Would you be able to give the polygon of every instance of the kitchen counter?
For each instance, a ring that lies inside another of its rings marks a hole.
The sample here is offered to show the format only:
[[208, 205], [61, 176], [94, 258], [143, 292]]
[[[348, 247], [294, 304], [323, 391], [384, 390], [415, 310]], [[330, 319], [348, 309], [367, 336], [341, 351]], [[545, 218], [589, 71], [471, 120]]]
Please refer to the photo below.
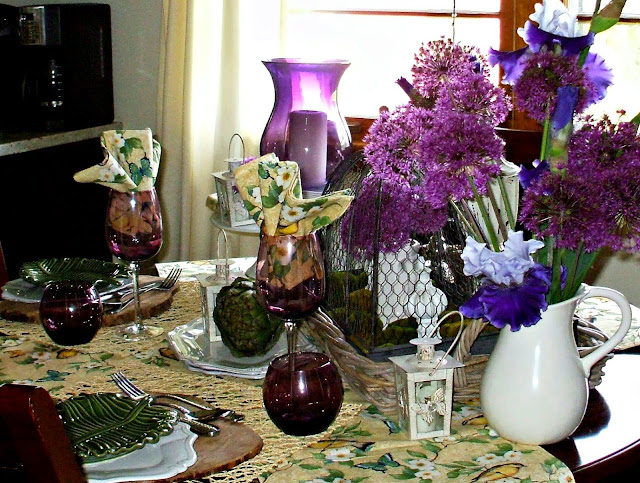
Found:
[[103, 131], [118, 129], [122, 128], [122, 122], [116, 122], [108, 124], [75, 130], [68, 130], [56, 132], [38, 132], [28, 131], [12, 133], [4, 132], [0, 132], [0, 156], [4, 156], [32, 151], [45, 148], [53, 147], [99, 137]]

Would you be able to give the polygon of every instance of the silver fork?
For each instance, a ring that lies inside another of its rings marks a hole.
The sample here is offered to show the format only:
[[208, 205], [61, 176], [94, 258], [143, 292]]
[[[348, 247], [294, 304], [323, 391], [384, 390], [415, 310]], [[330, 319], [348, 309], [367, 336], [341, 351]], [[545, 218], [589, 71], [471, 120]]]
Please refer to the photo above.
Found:
[[215, 436], [221, 431], [218, 427], [212, 424], [199, 421], [195, 419], [191, 412], [180, 406], [169, 403], [162, 402], [158, 402], [154, 396], [145, 392], [139, 388], [121, 372], [116, 372], [110, 376], [114, 382], [123, 392], [127, 396], [134, 400], [149, 399], [151, 404], [156, 404], [170, 407], [178, 411], [178, 417], [180, 421], [188, 424], [193, 431], [200, 435]]
[[[150, 284], [138, 290], [140, 294], [153, 290], [167, 291], [172, 289], [178, 281], [182, 271], [180, 268], [173, 268], [164, 280], [156, 284]], [[116, 300], [109, 299], [102, 302], [104, 307], [108, 308], [110, 313], [117, 313], [123, 310], [134, 301], [133, 292], [129, 291], [119, 295], [119, 297], [114, 297]], [[123, 298], [128, 296], [131, 296], [125, 299]]]
[[[155, 403], [158, 404], [176, 408], [186, 414], [190, 413], [202, 422], [208, 422], [217, 419], [223, 419], [234, 422], [240, 422], [244, 420], [244, 415], [228, 409], [215, 408], [208, 404], [199, 402], [176, 394], [163, 393], [155, 395]], [[120, 370], [110, 376], [114, 381], [129, 397], [138, 398], [150, 395], [138, 387], [128, 378]], [[200, 409], [201, 410], [193, 413], [187, 409], [181, 406], [158, 400], [160, 399], [171, 399]]]

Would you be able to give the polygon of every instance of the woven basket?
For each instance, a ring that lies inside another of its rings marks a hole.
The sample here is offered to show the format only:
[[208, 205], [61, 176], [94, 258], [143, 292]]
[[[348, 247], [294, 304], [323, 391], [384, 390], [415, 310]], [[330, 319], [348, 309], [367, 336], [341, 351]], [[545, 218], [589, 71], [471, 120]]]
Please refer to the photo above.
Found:
[[[353, 391], [368, 402], [375, 405], [382, 412], [389, 415], [395, 415], [397, 411], [397, 400], [394, 370], [392, 362], [374, 362], [359, 353], [346, 339], [342, 332], [325, 312], [318, 310], [315, 314], [307, 318], [302, 330], [324, 353], [328, 354], [338, 369], [343, 379]], [[464, 363], [464, 367], [455, 369], [454, 378], [454, 400], [463, 400], [479, 396], [480, 383], [489, 355], [471, 355], [471, 347], [487, 322], [474, 318], [463, 331], [460, 339], [453, 352], [454, 358]], [[581, 356], [591, 351], [608, 339], [598, 328], [584, 319], [576, 318], [577, 340]], [[613, 354], [609, 354], [593, 367], [589, 381], [590, 388], [600, 384], [603, 373], [601, 368]]]

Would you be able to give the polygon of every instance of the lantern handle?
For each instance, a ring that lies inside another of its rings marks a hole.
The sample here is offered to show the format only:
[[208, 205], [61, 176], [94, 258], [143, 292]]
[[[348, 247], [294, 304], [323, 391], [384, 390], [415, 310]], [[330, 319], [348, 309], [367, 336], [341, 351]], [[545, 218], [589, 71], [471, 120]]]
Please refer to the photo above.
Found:
[[440, 319], [428, 337], [432, 337], [438, 327], [448, 318], [452, 315], [458, 315], [460, 318], [460, 324], [458, 332], [445, 354], [443, 355], [433, 369], [431, 370], [430, 375], [433, 375], [440, 367], [442, 363], [450, 353], [460, 338], [461, 335], [464, 328], [464, 317], [462, 313], [458, 311], [453, 311], [448, 313]]
[[228, 152], [228, 158], [232, 158], [231, 154], [232, 144], [235, 137], [237, 136], [241, 143], [242, 147], [242, 159], [244, 162], [245, 156], [245, 145], [243, 139], [241, 135], [237, 133], [234, 133], [231, 138], [229, 143]]

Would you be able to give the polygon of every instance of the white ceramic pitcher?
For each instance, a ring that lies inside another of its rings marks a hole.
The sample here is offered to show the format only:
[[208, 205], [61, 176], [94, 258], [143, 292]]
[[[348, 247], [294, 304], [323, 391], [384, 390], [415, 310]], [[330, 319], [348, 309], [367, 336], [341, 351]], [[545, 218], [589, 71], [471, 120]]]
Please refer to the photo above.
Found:
[[[483, 375], [480, 392], [481, 405], [488, 422], [502, 437], [520, 443], [541, 445], [557, 442], [572, 434], [578, 427], [586, 411], [588, 395], [588, 379], [591, 367], [603, 357], [615, 348], [629, 330], [631, 322], [631, 308], [626, 298], [619, 292], [608, 288], [583, 285], [576, 296], [560, 303], [551, 305], [542, 314], [542, 319], [533, 327], [524, 327], [513, 333], [508, 326], [502, 329]], [[572, 318], [577, 305], [589, 297], [604, 297], [612, 300], [621, 308], [622, 322], [614, 335], [590, 354], [579, 358], [573, 330]]]

